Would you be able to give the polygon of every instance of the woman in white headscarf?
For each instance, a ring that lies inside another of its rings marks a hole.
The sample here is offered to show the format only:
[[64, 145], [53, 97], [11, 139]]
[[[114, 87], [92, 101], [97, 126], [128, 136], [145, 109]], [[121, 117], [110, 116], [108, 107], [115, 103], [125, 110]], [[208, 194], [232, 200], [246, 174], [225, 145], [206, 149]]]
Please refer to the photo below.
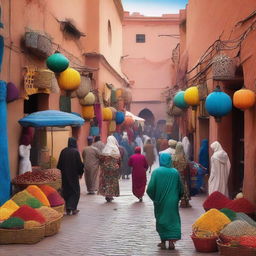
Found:
[[99, 188], [99, 194], [105, 196], [105, 198], [107, 202], [111, 202], [113, 199], [113, 197], [118, 197], [119, 195], [119, 179], [120, 157], [120, 152], [118, 147], [118, 143], [114, 136], [110, 135], [107, 139], [107, 143], [102, 151], [102, 155], [100, 157], [100, 164], [101, 170]]
[[211, 144], [211, 148], [214, 152], [211, 158], [211, 171], [208, 183], [209, 193], [209, 195], [217, 190], [228, 197], [229, 196], [228, 189], [228, 179], [230, 171], [231, 166], [229, 158], [227, 154], [223, 149], [220, 143], [216, 141]]
[[187, 136], [185, 136], [184, 138], [183, 136], [182, 143], [184, 151], [185, 154], [187, 159], [190, 160], [191, 160], [192, 156], [192, 149], [191, 144]]

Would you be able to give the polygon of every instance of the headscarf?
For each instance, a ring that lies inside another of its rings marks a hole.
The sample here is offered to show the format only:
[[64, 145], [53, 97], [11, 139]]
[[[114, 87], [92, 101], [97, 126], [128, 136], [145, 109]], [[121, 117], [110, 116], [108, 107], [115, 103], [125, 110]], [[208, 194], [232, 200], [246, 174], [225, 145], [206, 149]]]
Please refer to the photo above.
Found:
[[118, 148], [118, 146], [119, 146], [117, 141], [114, 136], [110, 135], [111, 136], [108, 136], [106, 145], [105, 146], [102, 152], [103, 155], [112, 156], [116, 156], [120, 157], [120, 152]]
[[202, 140], [200, 149], [199, 154], [199, 163], [204, 167], [208, 169], [209, 167], [209, 154], [208, 145], [208, 141], [209, 140], [206, 139]]
[[137, 147], [139, 146], [135, 147], [135, 153], [140, 154], [141, 154], [141, 147]]
[[160, 154], [159, 162], [160, 166], [168, 168], [171, 168], [172, 166], [172, 159], [170, 154], [166, 153], [161, 153], [163, 154]]
[[68, 139], [68, 147], [71, 148], [77, 148], [77, 140], [75, 138], [71, 137]]
[[227, 154], [223, 149], [220, 143], [216, 141], [212, 143], [210, 147], [211, 147], [211, 148], [214, 152], [212, 156], [212, 157], [217, 159], [218, 160], [223, 163], [226, 163], [229, 159]]
[[183, 136], [182, 143], [183, 147], [186, 158], [189, 160], [191, 159], [191, 145], [189, 140], [187, 136], [185, 136], [184, 138]]
[[176, 167], [179, 171], [183, 171], [186, 167], [187, 165], [187, 161], [184, 151], [183, 146], [181, 142], [177, 142], [175, 153], [174, 158], [173, 156], [173, 161], [175, 161], [175, 169]]
[[168, 142], [169, 147], [173, 149], [175, 149], [176, 148], [177, 142], [176, 140], [170, 139]]

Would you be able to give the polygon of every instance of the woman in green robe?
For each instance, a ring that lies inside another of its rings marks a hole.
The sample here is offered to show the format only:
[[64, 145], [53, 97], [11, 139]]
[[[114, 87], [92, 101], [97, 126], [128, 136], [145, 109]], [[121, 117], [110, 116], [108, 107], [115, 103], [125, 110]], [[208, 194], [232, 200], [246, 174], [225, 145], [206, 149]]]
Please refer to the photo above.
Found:
[[172, 168], [172, 162], [171, 155], [166, 153], [162, 153], [159, 160], [160, 164], [160, 167], [154, 170], [147, 188], [147, 193], [153, 202], [154, 204], [154, 212], [156, 220], [156, 229], [160, 236], [161, 242], [158, 246], [162, 248], [162, 249], [166, 249], [165, 241], [169, 241], [169, 249], [175, 249], [174, 242], [181, 239], [181, 225], [179, 211], [179, 201], [183, 193], [183, 188], [179, 173], [175, 168]]

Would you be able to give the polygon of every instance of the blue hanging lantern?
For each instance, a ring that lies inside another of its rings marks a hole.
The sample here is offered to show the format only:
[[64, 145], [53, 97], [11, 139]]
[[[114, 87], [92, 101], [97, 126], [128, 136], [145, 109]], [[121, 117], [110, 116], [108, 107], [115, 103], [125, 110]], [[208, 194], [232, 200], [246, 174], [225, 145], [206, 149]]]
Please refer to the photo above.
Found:
[[232, 109], [232, 101], [229, 95], [221, 91], [220, 86], [216, 86], [216, 88], [212, 93], [207, 96], [205, 104], [205, 107], [207, 111], [210, 115], [215, 117], [216, 122], [220, 122], [221, 121], [221, 117], [227, 115]]
[[185, 102], [184, 97], [185, 92], [183, 91], [179, 91], [174, 97], [174, 105], [178, 107], [179, 108], [183, 109], [188, 108], [189, 105]]
[[122, 124], [123, 123], [125, 119], [125, 115], [124, 112], [118, 111], [116, 113], [116, 124]]

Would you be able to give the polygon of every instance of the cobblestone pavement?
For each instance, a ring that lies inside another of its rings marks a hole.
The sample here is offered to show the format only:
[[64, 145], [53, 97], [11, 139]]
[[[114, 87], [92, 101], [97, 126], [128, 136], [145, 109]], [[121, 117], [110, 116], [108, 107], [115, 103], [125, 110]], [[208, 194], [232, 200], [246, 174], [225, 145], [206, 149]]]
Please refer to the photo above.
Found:
[[131, 180], [120, 181], [121, 196], [117, 198], [111, 203], [105, 203], [103, 196], [91, 195], [87, 195], [85, 191], [85, 187], [82, 183], [81, 196], [79, 205], [80, 213], [76, 216], [65, 216], [63, 220], [60, 232], [55, 236], [46, 238], [40, 242], [34, 245], [4, 245], [0, 246], [0, 256], [7, 256], [81, 256], [166, 256], [164, 255], [181, 256], [218, 255], [218, 253], [207, 254], [203, 254], [195, 252], [193, 244], [190, 238], [191, 230], [191, 226], [195, 219], [203, 212], [202, 206], [203, 197], [193, 197], [191, 203], [193, 207], [188, 209], [181, 209], [182, 227], [182, 240], [177, 242], [175, 251], [161, 250], [156, 246], [159, 241], [159, 238], [155, 230], [155, 221], [153, 213], [153, 204], [146, 195], [143, 203], [139, 203], [135, 197], [131, 193]]

